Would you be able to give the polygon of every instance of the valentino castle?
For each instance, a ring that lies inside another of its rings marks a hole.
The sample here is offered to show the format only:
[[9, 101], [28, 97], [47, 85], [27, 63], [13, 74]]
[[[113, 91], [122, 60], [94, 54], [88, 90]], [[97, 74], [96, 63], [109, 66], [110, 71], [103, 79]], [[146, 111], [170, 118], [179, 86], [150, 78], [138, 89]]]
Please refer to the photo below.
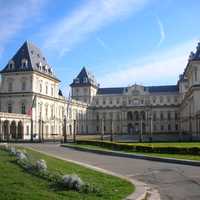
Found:
[[144, 134], [158, 135], [167, 134], [187, 134], [195, 136], [200, 135], [200, 42], [198, 45], [196, 51], [191, 53], [182, 74], [175, 85], [153, 86], [134, 85], [126, 87], [110, 88], [101, 88], [91, 73], [84, 67], [71, 83], [71, 98], [64, 97], [59, 87], [60, 80], [55, 75], [52, 68], [38, 47], [31, 43], [26, 41], [9, 61], [7, 65], [1, 70], [0, 99], [0, 140], [8, 140], [17, 139], [21, 140], [48, 139], [62, 139], [64, 134], [68, 135], [79, 134], [111, 134], [129, 134], [133, 135]]

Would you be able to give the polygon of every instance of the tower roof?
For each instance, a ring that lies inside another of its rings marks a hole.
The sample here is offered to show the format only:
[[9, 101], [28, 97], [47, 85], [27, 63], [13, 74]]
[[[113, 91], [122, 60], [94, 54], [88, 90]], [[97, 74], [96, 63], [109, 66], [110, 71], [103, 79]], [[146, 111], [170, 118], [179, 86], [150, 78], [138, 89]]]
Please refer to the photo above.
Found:
[[91, 85], [95, 87], [98, 87], [98, 85], [95, 79], [94, 75], [92, 75], [88, 70], [87, 71], [85, 67], [83, 67], [78, 75], [73, 81], [73, 83], [69, 86], [86, 86]]
[[194, 60], [200, 60], [200, 43], [199, 41], [196, 48], [196, 52], [194, 53], [195, 52], [191, 52], [189, 57], [189, 61]]
[[51, 66], [48, 64], [46, 59], [43, 55], [40, 49], [33, 44], [27, 41], [25, 41], [23, 45], [20, 47], [16, 53], [12, 58], [1, 72], [2, 73], [9, 72], [13, 72], [32, 71], [37, 71], [44, 74], [57, 79], [53, 73]]

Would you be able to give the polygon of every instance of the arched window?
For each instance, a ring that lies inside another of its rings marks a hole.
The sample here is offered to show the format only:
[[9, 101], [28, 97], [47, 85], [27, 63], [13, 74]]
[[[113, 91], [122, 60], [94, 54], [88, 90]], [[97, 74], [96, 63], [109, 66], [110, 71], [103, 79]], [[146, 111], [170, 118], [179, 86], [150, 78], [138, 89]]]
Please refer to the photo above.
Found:
[[156, 112], [154, 110], [153, 115], [153, 120], [156, 121]]
[[168, 120], [171, 120], [171, 114], [169, 110], [168, 113]]
[[21, 106], [21, 112], [22, 114], [26, 114], [26, 110], [25, 103], [22, 103]]
[[133, 116], [131, 111], [130, 110], [127, 114], [127, 120], [133, 120]]
[[12, 104], [10, 103], [8, 103], [8, 113], [12, 113]]
[[160, 119], [163, 120], [164, 119], [163, 112], [160, 112]]

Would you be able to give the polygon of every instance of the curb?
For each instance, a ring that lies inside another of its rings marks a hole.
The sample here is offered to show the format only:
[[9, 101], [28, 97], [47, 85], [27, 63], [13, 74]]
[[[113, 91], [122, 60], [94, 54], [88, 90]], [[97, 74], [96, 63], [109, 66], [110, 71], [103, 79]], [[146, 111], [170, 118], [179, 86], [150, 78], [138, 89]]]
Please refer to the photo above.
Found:
[[151, 160], [149, 161], [165, 162], [175, 164], [189, 165], [194, 166], [200, 166], [200, 161], [185, 160], [181, 159], [169, 158], [165, 158], [149, 156], [141, 154], [136, 154], [121, 152], [114, 151], [110, 150], [111, 151], [104, 150], [92, 149], [85, 147], [84, 148], [80, 147], [64, 145], [60, 145], [60, 146], [68, 148], [71, 148], [76, 150], [85, 151], [87, 152], [100, 154], [114, 156], [130, 158], [138, 159]]
[[117, 177], [130, 182], [135, 186], [135, 191], [123, 200], [146, 200], [146, 198], [148, 195], [148, 188], [146, 184], [142, 182], [131, 179], [129, 177], [123, 176], [113, 172], [106, 170], [102, 168], [97, 167], [87, 164], [86, 164], [82, 162], [76, 161], [69, 159], [58, 156], [55, 155], [50, 153], [46, 153], [46, 152], [35, 149], [34, 148], [25, 146], [25, 148], [27, 148], [40, 153], [43, 154], [56, 158], [62, 160], [76, 164], [102, 173]]

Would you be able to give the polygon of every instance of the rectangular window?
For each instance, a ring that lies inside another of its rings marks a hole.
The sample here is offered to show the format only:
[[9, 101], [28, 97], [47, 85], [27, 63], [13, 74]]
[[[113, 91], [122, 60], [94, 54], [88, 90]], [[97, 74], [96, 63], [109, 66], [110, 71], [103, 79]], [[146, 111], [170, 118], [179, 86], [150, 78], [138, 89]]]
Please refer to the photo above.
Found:
[[161, 112], [160, 115], [160, 119], [163, 120], [164, 119], [163, 112]]
[[40, 93], [42, 93], [42, 82], [40, 82]]
[[8, 86], [8, 90], [9, 92], [12, 91], [13, 87], [12, 82], [9, 82]]
[[29, 135], [29, 126], [27, 124], [26, 129], [26, 135]]
[[22, 91], [25, 91], [26, 89], [26, 82], [24, 80], [22, 83]]
[[46, 93], [48, 96], [48, 85], [46, 85]]
[[12, 104], [10, 102], [8, 105], [8, 113], [12, 113]]
[[171, 126], [172, 125], [168, 124], [168, 131], [171, 131]]
[[197, 76], [197, 69], [195, 69], [195, 80], [196, 82], [198, 77]]
[[168, 120], [171, 120], [171, 114], [172, 113], [168, 112]]
[[54, 96], [54, 91], [52, 86], [51, 89], [51, 96]]

